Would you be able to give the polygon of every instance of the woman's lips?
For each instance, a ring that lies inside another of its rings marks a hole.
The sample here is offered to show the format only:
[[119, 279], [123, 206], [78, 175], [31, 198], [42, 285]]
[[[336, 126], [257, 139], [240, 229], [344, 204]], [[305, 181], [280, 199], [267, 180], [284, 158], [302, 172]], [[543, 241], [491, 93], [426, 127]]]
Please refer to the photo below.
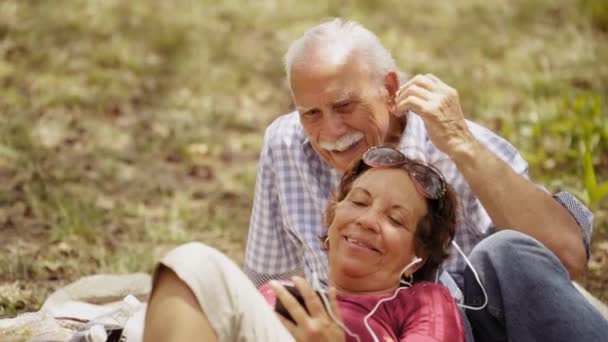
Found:
[[344, 236], [344, 240], [345, 239], [347, 243], [351, 244], [368, 249], [381, 255], [381, 251], [373, 246], [372, 244], [362, 239], [353, 238], [348, 236]]

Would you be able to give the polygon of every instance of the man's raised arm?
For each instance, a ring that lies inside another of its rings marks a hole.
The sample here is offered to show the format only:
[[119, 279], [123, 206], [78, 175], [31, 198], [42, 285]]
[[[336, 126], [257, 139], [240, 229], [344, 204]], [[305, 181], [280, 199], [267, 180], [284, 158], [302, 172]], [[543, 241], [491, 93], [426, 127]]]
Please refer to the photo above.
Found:
[[[591, 216], [588, 211], [571, 197], [565, 202], [559, 201], [522, 175], [518, 174], [509, 164], [499, 158], [490, 150], [476, 139], [467, 126], [461, 109], [457, 92], [433, 75], [428, 74], [416, 76], [403, 85], [397, 93], [396, 102], [399, 111], [412, 110], [419, 114], [424, 121], [429, 137], [435, 145], [452, 159], [487, 212], [497, 229], [513, 229], [524, 233], [535, 238], [556, 254], [573, 278], [577, 277], [583, 273], [587, 256], [584, 241], [588, 241], [588, 235], [584, 240], [582, 228], [590, 227]], [[588, 214], [574, 218], [578, 210]], [[571, 206], [569, 211], [563, 204]]]

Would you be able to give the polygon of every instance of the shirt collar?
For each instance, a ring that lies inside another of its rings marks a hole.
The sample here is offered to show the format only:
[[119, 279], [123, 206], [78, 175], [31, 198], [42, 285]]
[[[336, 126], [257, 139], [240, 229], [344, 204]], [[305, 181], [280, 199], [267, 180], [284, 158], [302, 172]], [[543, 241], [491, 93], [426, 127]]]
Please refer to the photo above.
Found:
[[426, 155], [427, 138], [426, 131], [423, 120], [416, 113], [409, 111], [407, 114], [407, 124], [404, 131], [399, 148], [408, 158], [419, 161], [428, 162]]

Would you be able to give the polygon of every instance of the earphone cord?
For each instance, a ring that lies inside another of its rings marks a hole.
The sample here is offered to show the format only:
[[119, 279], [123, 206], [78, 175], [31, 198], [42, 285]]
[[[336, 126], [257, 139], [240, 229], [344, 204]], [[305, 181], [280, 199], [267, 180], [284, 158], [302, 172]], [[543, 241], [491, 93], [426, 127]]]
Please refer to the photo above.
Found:
[[329, 315], [334, 322], [347, 334], [351, 337], [356, 338], [357, 342], [361, 342], [360, 337], [347, 328], [335, 315], [332, 309], [326, 294], [321, 288], [316, 272], [313, 271], [313, 289], [318, 291], [325, 307]]
[[[412, 285], [409, 283], [404, 281], [400, 281], [401, 284], [407, 285], [407, 287], [403, 287], [401, 286], [396, 289], [392, 296], [383, 299], [377, 302], [373, 309], [364, 317], [364, 324], [366, 328], [370, 334], [373, 338], [374, 342], [379, 342], [378, 338], [371, 328], [368, 321], [371, 316], [375, 313], [382, 303], [392, 300], [397, 296], [400, 290], [409, 288]], [[401, 271], [401, 276], [412, 266], [422, 261], [422, 258], [416, 257]]]
[[484, 297], [484, 302], [481, 306], [477, 307], [470, 306], [463, 304], [457, 304], [458, 306], [466, 309], [478, 311], [483, 309], [487, 306], [488, 302], [488, 297], [484, 287], [483, 286], [476, 271], [466, 256], [455, 241], [452, 241], [452, 244], [457, 250], [465, 260], [476, 280], [482, 290]]
[[[360, 337], [348, 329], [341, 321], [337, 319], [332, 310], [326, 294], [321, 289], [317, 274], [314, 270], [312, 274], [313, 280], [313, 289], [319, 290], [320, 296], [331, 319], [351, 337], [355, 338], [357, 342], [361, 342]], [[408, 287], [399, 286], [395, 291], [392, 296], [383, 299], [377, 302], [373, 309], [364, 318], [364, 325], [374, 340], [374, 342], [380, 342], [371, 328], [368, 321], [378, 309], [382, 303], [392, 300], [397, 296], [400, 290], [408, 288], [411, 284], [404, 281], [400, 284], [404, 284]], [[400, 274], [403, 274], [412, 266], [422, 261], [420, 257], [415, 257], [413, 261], [406, 266]]]

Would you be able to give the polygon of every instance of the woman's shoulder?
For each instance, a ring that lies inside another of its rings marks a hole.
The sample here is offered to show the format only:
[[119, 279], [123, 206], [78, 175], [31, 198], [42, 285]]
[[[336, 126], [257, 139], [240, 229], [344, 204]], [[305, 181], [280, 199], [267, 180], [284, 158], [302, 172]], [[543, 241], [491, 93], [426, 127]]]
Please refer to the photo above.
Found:
[[420, 304], [428, 304], [428, 302], [438, 302], [436, 301], [444, 302], [455, 303], [455, 301], [451, 295], [448, 288], [441, 284], [429, 282], [418, 282], [413, 285], [406, 291], [401, 291], [400, 296], [402, 300], [406, 300], [411, 301], [412, 299], [416, 300]]
[[448, 294], [450, 293], [448, 288], [440, 283], [436, 283], [432, 282], [422, 281], [423, 282], [418, 282], [414, 284], [409, 288], [416, 291], [425, 292], [440, 292]]
[[444, 285], [428, 282], [419, 282], [410, 287], [408, 292], [409, 297], [402, 299], [408, 302], [402, 302], [401, 326], [406, 326], [410, 329], [404, 333], [411, 336], [413, 341], [417, 339], [413, 336], [425, 336], [434, 341], [464, 341], [464, 325], [455, 301], [450, 294], [449, 290]]

